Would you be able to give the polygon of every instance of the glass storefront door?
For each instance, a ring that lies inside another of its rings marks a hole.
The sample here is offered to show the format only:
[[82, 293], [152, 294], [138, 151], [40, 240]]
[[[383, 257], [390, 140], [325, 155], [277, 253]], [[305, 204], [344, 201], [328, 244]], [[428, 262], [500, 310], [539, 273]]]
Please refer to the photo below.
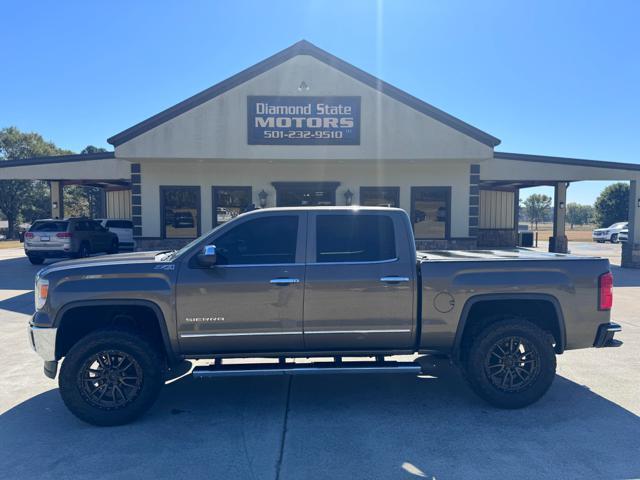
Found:
[[272, 182], [276, 190], [276, 203], [278, 207], [299, 206], [331, 206], [336, 205], [336, 189], [340, 182]]

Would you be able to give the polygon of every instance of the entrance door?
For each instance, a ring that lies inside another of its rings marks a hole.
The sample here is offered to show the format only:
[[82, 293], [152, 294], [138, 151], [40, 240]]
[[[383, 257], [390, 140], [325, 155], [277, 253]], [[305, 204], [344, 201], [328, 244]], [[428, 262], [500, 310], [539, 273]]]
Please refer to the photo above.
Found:
[[276, 192], [276, 203], [278, 207], [309, 206], [332, 206], [336, 205], [336, 192], [339, 182], [273, 182]]

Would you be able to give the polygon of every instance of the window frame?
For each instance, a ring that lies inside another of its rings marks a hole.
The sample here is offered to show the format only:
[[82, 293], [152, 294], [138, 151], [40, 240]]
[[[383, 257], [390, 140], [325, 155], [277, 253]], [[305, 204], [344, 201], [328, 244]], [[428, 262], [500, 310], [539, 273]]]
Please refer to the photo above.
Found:
[[[308, 217], [306, 257], [306, 266], [364, 265], [383, 264], [397, 262], [406, 260], [405, 256], [409, 258], [411, 254], [410, 247], [414, 244], [403, 237], [401, 233], [406, 230], [406, 226], [397, 215], [392, 214], [393, 211], [383, 215], [391, 220], [394, 231], [395, 253], [395, 257], [390, 259], [370, 261], [328, 262], [317, 262], [317, 218], [321, 216], [333, 216], [337, 215], [346, 216], [358, 215], [365, 216], [380, 216], [380, 212], [374, 210], [366, 211], [323, 210], [310, 213]], [[407, 240], [409, 247], [405, 250], [402, 245], [408, 244], [404, 241]]]
[[218, 207], [216, 195], [216, 190], [242, 190], [248, 193], [250, 205], [253, 203], [253, 186], [233, 186], [215, 185], [211, 187], [212, 216], [212, 229], [224, 223], [218, 223], [217, 218], [217, 207]]
[[[201, 215], [201, 187], [198, 185], [159, 185], [160, 209], [160, 239], [177, 240], [194, 239], [201, 236], [201, 224], [202, 220]], [[195, 237], [166, 237], [165, 210], [165, 191], [179, 189], [192, 190], [197, 192], [197, 221], [196, 223], [197, 233]]]
[[[412, 229], [416, 240], [451, 240], [452, 196], [452, 186], [411, 186], [410, 203], [410, 220]], [[447, 213], [445, 225], [445, 233], [444, 237], [418, 237], [415, 233], [415, 225], [414, 220], [415, 216], [415, 203], [416, 193], [420, 190], [429, 190], [439, 192], [445, 192], [445, 202]]]
[[362, 202], [364, 195], [371, 192], [376, 192], [381, 190], [385, 190], [393, 192], [394, 197], [395, 201], [395, 207], [391, 208], [400, 208], [400, 186], [361, 186], [359, 192], [359, 205], [364, 206]]
[[337, 189], [340, 185], [340, 181], [275, 181], [271, 183], [276, 192], [276, 207], [288, 207], [282, 204], [282, 191], [287, 189], [300, 190], [305, 189], [326, 190], [330, 193], [332, 200], [332, 206], [337, 206], [337, 194], [336, 196]]

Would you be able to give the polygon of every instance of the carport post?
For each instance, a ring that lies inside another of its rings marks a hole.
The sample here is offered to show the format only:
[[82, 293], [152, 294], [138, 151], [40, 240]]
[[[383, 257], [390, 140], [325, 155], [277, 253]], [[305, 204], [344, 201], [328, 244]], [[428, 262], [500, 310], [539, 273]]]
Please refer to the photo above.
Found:
[[566, 192], [568, 184], [567, 182], [558, 182], [555, 187], [554, 198], [554, 210], [553, 235], [549, 240], [549, 251], [557, 253], [567, 253], [568, 249], [568, 241], [565, 232], [566, 197]]
[[59, 181], [50, 181], [50, 190], [51, 212], [51, 217], [55, 219], [56, 218], [63, 218], [64, 214], [63, 199], [63, 183]]
[[640, 268], [640, 203], [637, 180], [630, 180], [629, 199], [628, 234], [628, 240], [622, 246], [622, 257], [621, 266], [631, 268]]

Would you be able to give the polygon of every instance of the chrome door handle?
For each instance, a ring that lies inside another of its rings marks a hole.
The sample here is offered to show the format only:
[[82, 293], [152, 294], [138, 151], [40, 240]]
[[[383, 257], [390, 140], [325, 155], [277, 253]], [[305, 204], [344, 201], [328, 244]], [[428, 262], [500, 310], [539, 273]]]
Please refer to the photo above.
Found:
[[384, 276], [380, 278], [380, 282], [387, 283], [396, 283], [407, 282], [411, 281], [409, 277], [397, 276]]
[[283, 286], [292, 284], [296, 284], [300, 282], [301, 281], [297, 278], [277, 278], [270, 280], [270, 283], [276, 285], [283, 285]]

